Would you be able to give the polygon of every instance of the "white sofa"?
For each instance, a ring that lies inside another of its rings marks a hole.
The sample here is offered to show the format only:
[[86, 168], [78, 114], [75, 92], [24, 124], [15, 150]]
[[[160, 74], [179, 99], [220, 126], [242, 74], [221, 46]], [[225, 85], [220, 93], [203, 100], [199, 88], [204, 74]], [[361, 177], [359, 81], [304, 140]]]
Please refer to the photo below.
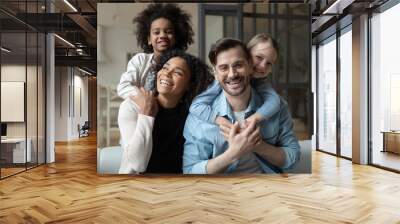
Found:
[[122, 157], [122, 147], [120, 146], [112, 146], [110, 147], [103, 148], [101, 149], [97, 148], [97, 172], [100, 174], [118, 174], [119, 169]]
[[[97, 172], [100, 174], [118, 174], [119, 169], [122, 156], [122, 148], [119, 146], [111, 146], [113, 147], [108, 147], [97, 150]], [[286, 172], [291, 173], [311, 173], [311, 140], [304, 141], [300, 141], [301, 152], [301, 156], [299, 162], [291, 169]]]

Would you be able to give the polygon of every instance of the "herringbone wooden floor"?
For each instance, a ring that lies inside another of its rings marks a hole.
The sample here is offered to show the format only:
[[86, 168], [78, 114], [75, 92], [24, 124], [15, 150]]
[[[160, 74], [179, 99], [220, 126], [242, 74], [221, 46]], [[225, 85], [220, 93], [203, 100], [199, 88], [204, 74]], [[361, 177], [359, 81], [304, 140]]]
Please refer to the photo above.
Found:
[[96, 172], [96, 144], [94, 136], [73, 142], [56, 145], [56, 163], [40, 167], [0, 181], [0, 223], [179, 223], [375, 223], [400, 223], [400, 175], [368, 166], [351, 165], [351, 162], [318, 152], [313, 152], [313, 175], [290, 175], [286, 177], [275, 175], [228, 177], [193, 177], [154, 176], [140, 177], [118, 176], [99, 176]]

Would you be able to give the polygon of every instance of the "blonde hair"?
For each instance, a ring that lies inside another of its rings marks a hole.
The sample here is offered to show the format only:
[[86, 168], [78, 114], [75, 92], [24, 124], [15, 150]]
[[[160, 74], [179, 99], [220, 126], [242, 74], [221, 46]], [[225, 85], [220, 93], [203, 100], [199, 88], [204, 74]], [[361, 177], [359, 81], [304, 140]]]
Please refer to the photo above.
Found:
[[278, 44], [275, 39], [274, 39], [269, 35], [265, 33], [261, 33], [256, 35], [247, 43], [247, 48], [249, 51], [255, 46], [260, 43], [264, 43], [269, 42], [272, 46], [278, 55], [279, 51], [279, 49]]

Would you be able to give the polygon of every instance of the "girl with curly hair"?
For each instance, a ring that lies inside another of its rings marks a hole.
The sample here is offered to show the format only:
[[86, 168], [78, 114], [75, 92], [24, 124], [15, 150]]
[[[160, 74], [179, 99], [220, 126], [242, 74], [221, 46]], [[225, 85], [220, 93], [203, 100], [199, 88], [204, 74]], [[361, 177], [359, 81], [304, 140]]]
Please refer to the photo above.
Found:
[[144, 10], [135, 17], [133, 21], [136, 26], [136, 36], [138, 45], [142, 48], [144, 52], [136, 54], [128, 63], [126, 72], [122, 74], [117, 90], [119, 96], [125, 99], [130, 95], [134, 95], [138, 93], [139, 88], [144, 86], [148, 89], [154, 89], [154, 75], [151, 68], [155, 63], [159, 61], [160, 56], [167, 50], [171, 48], [175, 48], [183, 50], [187, 50], [188, 46], [193, 43], [193, 37], [194, 33], [191, 26], [191, 16], [175, 4], [163, 4], [158, 3], [151, 4]]
[[199, 59], [180, 50], [175, 49], [164, 53], [155, 66], [156, 82], [155, 94], [151, 91], [146, 91], [143, 87], [139, 89], [137, 95], [131, 95], [121, 103], [119, 112], [118, 120], [121, 136], [121, 143], [123, 150], [122, 159], [119, 174], [136, 174], [144, 172], [157, 173], [182, 173], [182, 160], [184, 143], [183, 130], [191, 101], [198, 94], [204, 90], [214, 80], [208, 66]]

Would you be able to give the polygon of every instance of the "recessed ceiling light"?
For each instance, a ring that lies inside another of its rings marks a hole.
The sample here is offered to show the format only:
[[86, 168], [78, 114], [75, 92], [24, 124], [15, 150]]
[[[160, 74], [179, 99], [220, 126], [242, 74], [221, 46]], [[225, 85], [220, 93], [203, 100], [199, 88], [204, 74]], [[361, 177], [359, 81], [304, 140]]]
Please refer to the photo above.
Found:
[[88, 76], [92, 76], [93, 75], [89, 72], [78, 67], [78, 71], [79, 70], [84, 73], [90, 75]]
[[64, 1], [73, 11], [78, 12], [78, 10], [69, 2], [67, 1], [69, 0], [64, 0]]
[[322, 14], [339, 14], [343, 13], [343, 9], [345, 8], [354, 2], [354, 0], [337, 0], [327, 8]]
[[1, 47], [1, 51], [3, 51], [7, 53], [10, 53], [12, 51], [4, 47]]
[[74, 45], [70, 42], [60, 36], [56, 34], [53, 35], [68, 45], [74, 48], [75, 48], [75, 45]]

